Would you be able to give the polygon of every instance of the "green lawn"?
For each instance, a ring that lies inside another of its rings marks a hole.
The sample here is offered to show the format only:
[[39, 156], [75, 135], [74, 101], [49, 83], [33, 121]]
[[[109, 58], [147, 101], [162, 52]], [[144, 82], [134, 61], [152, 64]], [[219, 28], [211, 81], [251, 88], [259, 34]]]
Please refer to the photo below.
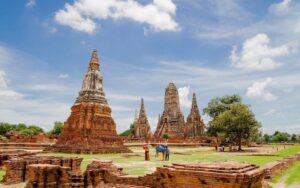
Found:
[[300, 184], [300, 161], [298, 161], [285, 171], [280, 174], [274, 178], [272, 180], [273, 183], [278, 183], [280, 181], [285, 181], [283, 182], [287, 185], [292, 185], [296, 183]]
[[[131, 175], [141, 175], [152, 172], [157, 167], [177, 162], [202, 162], [225, 161], [236, 161], [249, 163], [254, 164], [261, 166], [269, 162], [275, 161], [280, 159], [286, 156], [294, 155], [295, 153], [300, 152], [300, 148], [300, 145], [290, 146], [285, 149], [272, 153], [277, 156], [251, 156], [233, 155], [226, 152], [224, 153], [217, 152], [210, 148], [193, 148], [171, 147], [170, 161], [161, 161], [161, 158], [154, 158], [154, 152], [155, 154], [154, 148], [151, 148], [150, 155], [151, 161], [144, 161], [143, 156], [143, 150], [137, 147], [131, 148], [135, 154], [139, 154], [141, 156], [138, 156], [127, 158], [122, 157], [122, 154], [93, 154], [95, 155], [87, 154], [70, 154], [52, 153], [42, 154], [45, 155], [50, 155], [70, 157], [71, 156], [81, 157], [84, 159], [81, 165], [81, 169], [85, 170], [87, 165], [95, 158], [104, 159], [109, 159], [113, 160], [114, 164], [121, 166], [125, 172]], [[190, 155], [172, 154], [172, 152], [186, 152], [192, 154]], [[272, 145], [271, 147], [278, 147]], [[282, 145], [279, 147], [283, 147]]]
[[5, 176], [5, 171], [1, 169], [0, 170], [0, 181], [2, 181], [4, 174]]

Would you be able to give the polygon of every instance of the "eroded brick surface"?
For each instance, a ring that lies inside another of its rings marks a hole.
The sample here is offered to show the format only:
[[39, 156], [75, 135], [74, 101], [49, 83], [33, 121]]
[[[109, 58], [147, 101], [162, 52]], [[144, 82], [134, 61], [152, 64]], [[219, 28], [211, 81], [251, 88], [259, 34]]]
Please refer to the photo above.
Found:
[[280, 160], [268, 163], [262, 167], [266, 172], [265, 177], [266, 179], [270, 179], [281, 173], [281, 172], [285, 170], [297, 161], [299, 161], [300, 159], [300, 153], [297, 154], [291, 157], [287, 157]]
[[4, 182], [9, 184], [23, 182], [27, 180], [29, 175], [29, 169], [28, 167], [33, 164], [50, 164], [57, 165], [63, 167], [68, 167], [74, 173], [80, 173], [80, 165], [82, 161], [82, 158], [75, 158], [77, 157], [71, 158], [56, 157], [50, 156], [26, 156], [28, 157], [23, 157], [15, 158], [5, 161], [4, 162], [5, 175], [3, 179]]
[[148, 140], [152, 138], [153, 136], [152, 131], [151, 133], [151, 128], [147, 117], [144, 105], [144, 101], [145, 100], [141, 99], [141, 105], [139, 115], [137, 119], [135, 120], [134, 124], [135, 126], [134, 131], [133, 137], [134, 138], [145, 140]]
[[82, 87], [76, 100], [71, 109], [71, 114], [66, 121], [56, 144], [49, 149], [56, 152], [73, 153], [114, 153], [131, 152], [128, 148], [124, 146], [121, 138], [117, 134], [116, 129], [116, 125], [111, 115], [111, 109], [107, 102], [103, 88], [102, 81], [102, 76], [100, 72], [100, 66], [97, 51], [94, 49], [89, 65], [88, 70], [83, 80]]

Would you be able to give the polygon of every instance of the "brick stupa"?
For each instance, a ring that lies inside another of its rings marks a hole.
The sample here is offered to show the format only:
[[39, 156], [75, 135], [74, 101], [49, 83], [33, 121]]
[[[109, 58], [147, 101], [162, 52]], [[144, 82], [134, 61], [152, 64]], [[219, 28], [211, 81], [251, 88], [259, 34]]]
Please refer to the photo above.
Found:
[[193, 97], [192, 101], [191, 110], [189, 115], [187, 118], [187, 120], [185, 130], [185, 136], [188, 137], [199, 137], [203, 135], [204, 133], [205, 124], [204, 123], [201, 117], [197, 103], [196, 96], [195, 92], [194, 94], [193, 92]]
[[136, 138], [145, 139], [149, 139], [153, 136], [151, 130], [151, 129], [146, 113], [144, 105], [144, 101], [142, 97], [141, 101], [141, 105], [139, 114], [138, 118], [135, 122], [134, 137]]
[[158, 138], [162, 138], [163, 134], [168, 134], [169, 138], [183, 138], [185, 129], [184, 117], [180, 109], [179, 98], [178, 90], [177, 89], [174, 83], [169, 83], [169, 84], [165, 91], [164, 106], [164, 110], [162, 114], [159, 119], [157, 128], [155, 133], [155, 137]]
[[71, 109], [71, 114], [65, 123], [62, 131], [55, 145], [51, 149], [52, 151], [68, 153], [118, 153], [131, 152], [128, 148], [124, 146], [120, 137], [118, 137], [116, 130], [116, 125], [111, 115], [111, 109], [108, 104], [103, 90], [102, 77], [100, 71], [100, 67], [97, 50], [94, 50], [89, 65], [88, 70], [83, 80], [82, 87], [78, 97]]

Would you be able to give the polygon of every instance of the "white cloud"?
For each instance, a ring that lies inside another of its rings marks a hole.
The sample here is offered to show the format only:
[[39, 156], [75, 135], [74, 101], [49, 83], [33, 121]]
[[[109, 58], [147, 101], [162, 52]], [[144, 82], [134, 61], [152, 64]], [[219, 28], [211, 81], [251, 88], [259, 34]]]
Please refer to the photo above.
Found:
[[64, 10], [59, 10], [55, 15], [55, 20], [62, 25], [66, 25], [71, 27], [76, 30], [89, 33], [93, 33], [96, 27], [96, 26], [95, 22], [88, 18], [83, 18], [81, 14], [72, 6], [68, 4], [66, 4]]
[[37, 91], [56, 91], [54, 92], [62, 91], [66, 91], [69, 89], [65, 86], [60, 84], [55, 84], [57, 83], [53, 84], [49, 83], [50, 84], [38, 84], [28, 85], [28, 87], [30, 90]]
[[36, 3], [36, 1], [34, 0], [27, 0], [26, 5], [26, 7], [33, 7]]
[[11, 61], [11, 55], [7, 49], [3, 46], [0, 45], [0, 64], [4, 64]]
[[64, 78], [69, 78], [69, 75], [65, 73], [66, 74], [60, 74], [59, 73], [58, 78], [66, 79]]
[[246, 10], [242, 8], [236, 0], [221, 0], [223, 1], [217, 0], [209, 0], [208, 2], [212, 5], [213, 13], [223, 18], [223, 17], [227, 18], [229, 17], [237, 19], [242, 19], [248, 16], [248, 14]]
[[57, 11], [55, 15], [55, 19], [58, 23], [62, 25], [69, 26], [74, 29], [80, 31], [89, 33], [93, 33], [96, 28], [96, 20], [101, 20], [111, 18], [115, 20], [124, 19], [128, 19], [140, 23], [146, 24], [150, 26], [154, 31], [175, 31], [179, 30], [179, 26], [174, 19], [176, 12], [176, 5], [170, 0], [153, 0], [151, 3], [144, 5], [136, 1], [130, 0], [125, 1], [115, 0], [97, 1], [99, 0], [76, 0], [73, 5], [66, 3], [64, 9]]
[[3, 100], [17, 100], [23, 97], [23, 95], [22, 94], [8, 88], [7, 82], [5, 77], [6, 75], [6, 73], [5, 72], [0, 70], [0, 99]]
[[6, 73], [5, 72], [0, 70], [0, 89], [2, 87], [6, 87], [7, 85], [5, 78]]
[[265, 115], [263, 116], [273, 116], [280, 117], [284, 117], [284, 114], [281, 112], [277, 110], [272, 108], [273, 109], [271, 109], [263, 114]]
[[283, 13], [288, 11], [291, 3], [293, 1], [291, 0], [283, 0], [279, 3], [274, 4], [269, 7], [269, 10], [274, 13]]
[[125, 94], [119, 94], [108, 92], [107, 93], [107, 98], [109, 99], [131, 101], [140, 101], [142, 97], [143, 97], [145, 101], [159, 101], [163, 98], [161, 97], [145, 96], [140, 96]]
[[255, 99], [266, 101], [273, 101], [277, 99], [278, 97], [271, 93], [267, 88], [272, 82], [272, 78], [268, 78], [262, 81], [257, 81], [252, 84], [252, 85], [247, 88], [246, 96], [252, 99], [257, 100]]
[[186, 86], [182, 87], [178, 89], [180, 104], [182, 108], [190, 108], [191, 106], [191, 102], [189, 98], [190, 91], [190, 87], [189, 86]]
[[270, 41], [269, 37], [265, 33], [260, 33], [253, 37], [248, 39], [244, 43], [240, 52], [237, 46], [233, 46], [230, 57], [232, 65], [239, 68], [243, 69], [250, 70], [264, 71], [274, 69], [280, 66], [282, 64], [274, 59], [274, 58], [283, 56], [289, 53], [289, 49], [288, 46], [284, 45], [277, 47], [272, 47], [269, 45]]
[[17, 100], [22, 98], [23, 96], [23, 95], [19, 93], [12, 90], [6, 90], [8, 89], [2, 90], [4, 89], [0, 88], [0, 97], [3, 101], [3, 99], [8, 100]]

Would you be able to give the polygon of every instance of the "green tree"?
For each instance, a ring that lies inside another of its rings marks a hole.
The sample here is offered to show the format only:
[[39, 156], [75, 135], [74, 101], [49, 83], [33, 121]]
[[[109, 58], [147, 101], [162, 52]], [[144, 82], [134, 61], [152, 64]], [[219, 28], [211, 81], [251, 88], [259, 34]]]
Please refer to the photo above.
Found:
[[267, 142], [271, 141], [270, 140], [270, 135], [266, 134], [264, 134], [263, 138], [264, 136], [264, 141]]
[[291, 139], [292, 142], [296, 142], [297, 140], [297, 135], [296, 134], [292, 134]]
[[272, 137], [272, 141], [279, 142], [288, 141], [289, 139], [289, 134], [288, 133], [278, 132], [279, 131], [275, 132], [273, 136]]
[[208, 115], [212, 118], [214, 118], [218, 116], [220, 114], [226, 111], [227, 110], [229, 110], [231, 105], [234, 104], [241, 104], [241, 97], [238, 95], [226, 95], [228, 96], [218, 97], [213, 99], [209, 102], [207, 107], [203, 109], [204, 113]]
[[16, 125], [16, 131], [18, 131], [18, 132], [23, 130], [27, 128], [26, 124], [22, 123], [20, 123]]
[[166, 133], [165, 133], [161, 136], [165, 139], [168, 139], [169, 137], [170, 136]]
[[[208, 131], [209, 135], [218, 135], [223, 133], [225, 137], [227, 142], [234, 143], [238, 144], [240, 150], [242, 150], [242, 140], [248, 140], [256, 135], [259, 135], [259, 130], [261, 126], [259, 122], [256, 120], [254, 115], [247, 105], [241, 104], [241, 100], [238, 96], [239, 102], [234, 102], [230, 104], [226, 105], [226, 109], [223, 110], [209, 122]], [[232, 97], [229, 95], [229, 99]], [[236, 100], [228, 100], [230, 101], [234, 101]]]
[[120, 134], [118, 135], [122, 136], [126, 136], [133, 135], [134, 134], [135, 124], [133, 123], [131, 123], [130, 128], [126, 130]]
[[51, 135], [59, 135], [61, 132], [63, 128], [63, 123], [59, 121], [55, 121], [57, 122], [54, 122], [54, 125], [53, 129], [48, 133]]
[[0, 135], [4, 135], [8, 132], [12, 130], [16, 130], [16, 125], [11, 124], [2, 122], [0, 124]]
[[35, 125], [31, 125], [27, 127], [27, 131], [28, 129], [30, 133], [31, 132], [32, 135], [36, 135], [42, 133], [44, 133], [44, 130], [41, 128]]
[[33, 135], [33, 130], [27, 129], [23, 129], [17, 132], [22, 135], [28, 135], [26, 136]]

